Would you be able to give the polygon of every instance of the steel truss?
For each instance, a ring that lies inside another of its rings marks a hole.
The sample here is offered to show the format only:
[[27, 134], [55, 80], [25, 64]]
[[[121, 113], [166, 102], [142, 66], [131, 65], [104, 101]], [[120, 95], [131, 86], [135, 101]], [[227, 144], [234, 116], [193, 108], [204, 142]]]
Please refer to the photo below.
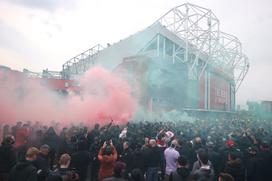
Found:
[[[249, 67], [248, 59], [242, 52], [242, 48], [241, 43], [237, 37], [221, 32], [219, 28], [219, 21], [213, 12], [209, 9], [188, 3], [181, 5], [173, 8], [165, 14], [154, 23], [159, 23], [183, 40], [185, 41], [185, 45], [183, 55], [184, 56], [183, 63], [187, 62], [190, 67], [189, 70], [189, 77], [193, 79], [199, 79], [206, 69], [207, 65], [210, 65], [221, 70], [222, 71], [234, 80], [235, 90], [237, 91], [248, 71]], [[204, 54], [208, 57], [204, 62], [200, 62], [199, 54]]]
[[62, 73], [63, 77], [68, 79], [76, 75], [80, 75], [86, 72], [90, 67], [92, 65], [95, 63], [95, 59], [98, 55], [99, 52], [105, 48], [99, 44], [97, 44], [97, 45], [93, 47], [74, 57], [68, 61], [64, 64], [63, 65]]

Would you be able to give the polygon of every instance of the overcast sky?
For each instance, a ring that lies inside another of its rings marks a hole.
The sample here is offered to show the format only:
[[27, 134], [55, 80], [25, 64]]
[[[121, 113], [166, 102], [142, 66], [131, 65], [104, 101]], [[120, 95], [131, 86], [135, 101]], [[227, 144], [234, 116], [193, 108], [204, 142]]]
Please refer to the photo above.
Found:
[[[187, 1], [175, 0], [62, 0], [0, 0], [0, 64], [5, 65], [18, 70], [27, 69], [40, 72], [46, 68], [53, 70], [61, 70], [63, 63], [74, 56], [91, 47], [99, 43], [103, 45], [115, 42], [149, 26], [167, 11], [177, 5], [185, 3]], [[248, 100], [272, 100], [272, 50], [271, 46], [272, 38], [272, 0], [193, 0], [188, 2], [210, 9], [213, 11], [220, 21], [220, 30], [232, 34], [238, 37], [242, 43], [244, 53], [249, 57], [250, 63], [250, 70], [239, 90], [237, 96], [237, 100], [238, 104], [243, 104]]]

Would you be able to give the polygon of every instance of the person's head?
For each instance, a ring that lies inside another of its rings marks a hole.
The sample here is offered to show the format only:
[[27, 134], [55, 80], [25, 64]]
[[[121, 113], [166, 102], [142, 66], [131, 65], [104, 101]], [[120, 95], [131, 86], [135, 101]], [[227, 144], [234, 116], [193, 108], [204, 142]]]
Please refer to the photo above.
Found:
[[265, 141], [263, 141], [260, 145], [260, 149], [261, 151], [268, 150], [269, 150], [269, 144]]
[[188, 162], [186, 157], [182, 156], [179, 156], [177, 162], [177, 164], [179, 168], [184, 167], [186, 167]]
[[129, 144], [126, 140], [123, 144], [123, 149], [125, 150], [129, 148]]
[[178, 145], [178, 144], [177, 140], [173, 139], [175, 140], [172, 140], [171, 145], [172, 148], [176, 148]]
[[122, 162], [116, 162], [114, 166], [114, 176], [117, 177], [122, 177], [123, 174], [125, 170], [126, 166], [126, 164]]
[[199, 149], [197, 152], [197, 157], [199, 161], [200, 161], [202, 165], [207, 165], [208, 163], [208, 155], [207, 151], [206, 151], [203, 149]]
[[2, 145], [13, 145], [15, 143], [15, 139], [14, 136], [10, 135], [9, 135], [7, 136], [6, 136], [2, 142]]
[[252, 156], [256, 155], [257, 153], [257, 149], [254, 147], [250, 147], [247, 149], [247, 153]]
[[219, 176], [218, 181], [234, 181], [234, 179], [230, 174], [226, 173], [220, 173]]
[[31, 161], [35, 161], [37, 158], [38, 153], [39, 155], [39, 151], [36, 147], [32, 147], [28, 149], [25, 156], [26, 160]]
[[157, 143], [156, 145], [156, 140], [154, 139], [150, 139], [149, 141], [149, 145], [152, 147], [156, 147]]
[[201, 144], [202, 142], [202, 141], [200, 137], [196, 137], [194, 141], [195, 141], [195, 144]]
[[233, 148], [235, 146], [235, 142], [232, 140], [227, 140], [226, 145], [227, 148]]
[[107, 145], [104, 150], [103, 156], [104, 155], [111, 155], [112, 153], [112, 147], [109, 145]]
[[71, 158], [69, 154], [62, 154], [59, 160], [60, 169], [61, 168], [68, 168], [70, 164]]
[[27, 124], [23, 124], [23, 128], [28, 128], [30, 126]]
[[45, 144], [41, 146], [40, 149], [40, 153], [46, 156], [49, 154], [50, 148], [47, 144]]
[[19, 127], [23, 126], [22, 125], [22, 122], [18, 121], [20, 122], [17, 122], [16, 126]]
[[149, 138], [147, 137], [145, 137], [144, 141], [146, 145], [149, 143]]
[[228, 160], [237, 160], [235, 159], [239, 158], [239, 153], [236, 151], [231, 151], [228, 155]]
[[99, 124], [95, 124], [95, 125], [94, 129], [98, 130], [99, 128]]

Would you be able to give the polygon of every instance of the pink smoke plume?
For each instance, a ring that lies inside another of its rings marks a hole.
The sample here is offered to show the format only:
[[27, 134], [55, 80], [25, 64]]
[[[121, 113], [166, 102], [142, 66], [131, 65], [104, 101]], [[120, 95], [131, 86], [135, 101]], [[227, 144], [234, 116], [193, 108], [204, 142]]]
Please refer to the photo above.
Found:
[[72, 92], [65, 98], [63, 98], [56, 93], [41, 84], [41, 82], [34, 79], [26, 78], [19, 80], [12, 77], [6, 77], [0, 86], [0, 124], [3, 123], [21, 121], [41, 121], [44, 123], [48, 123], [54, 120], [63, 124], [73, 123], [76, 124], [82, 122], [88, 125], [92, 125], [96, 123], [104, 124], [112, 120], [118, 124], [126, 123], [128, 121], [133, 117], [136, 107], [136, 101], [131, 94], [131, 88], [128, 83], [119, 77], [101, 67], [95, 67], [91, 69], [79, 80], [81, 88], [81, 92], [79, 96]]

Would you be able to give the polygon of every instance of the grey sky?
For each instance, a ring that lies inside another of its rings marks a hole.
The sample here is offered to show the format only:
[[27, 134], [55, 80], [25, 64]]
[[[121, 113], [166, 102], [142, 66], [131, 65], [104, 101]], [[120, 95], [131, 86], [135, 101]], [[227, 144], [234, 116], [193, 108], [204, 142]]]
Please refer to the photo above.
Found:
[[[53, 70], [60, 70], [63, 63], [70, 58], [98, 43], [104, 44], [116, 42], [150, 25], [172, 7], [185, 3], [185, 1], [175, 0], [104, 0], [21, 0], [0, 0], [0, 64], [6, 65], [19, 70], [26, 68], [36, 71], [40, 71], [46, 68]], [[272, 82], [270, 79], [272, 67], [272, 50], [270, 45], [272, 41], [272, 1], [268, 0], [193, 0], [188, 2], [210, 9], [213, 11], [220, 21], [220, 29], [223, 31], [238, 37], [242, 43], [244, 53], [249, 57], [250, 63], [250, 70], [239, 90], [237, 96], [237, 102], [243, 104], [248, 100], [272, 100]]]

